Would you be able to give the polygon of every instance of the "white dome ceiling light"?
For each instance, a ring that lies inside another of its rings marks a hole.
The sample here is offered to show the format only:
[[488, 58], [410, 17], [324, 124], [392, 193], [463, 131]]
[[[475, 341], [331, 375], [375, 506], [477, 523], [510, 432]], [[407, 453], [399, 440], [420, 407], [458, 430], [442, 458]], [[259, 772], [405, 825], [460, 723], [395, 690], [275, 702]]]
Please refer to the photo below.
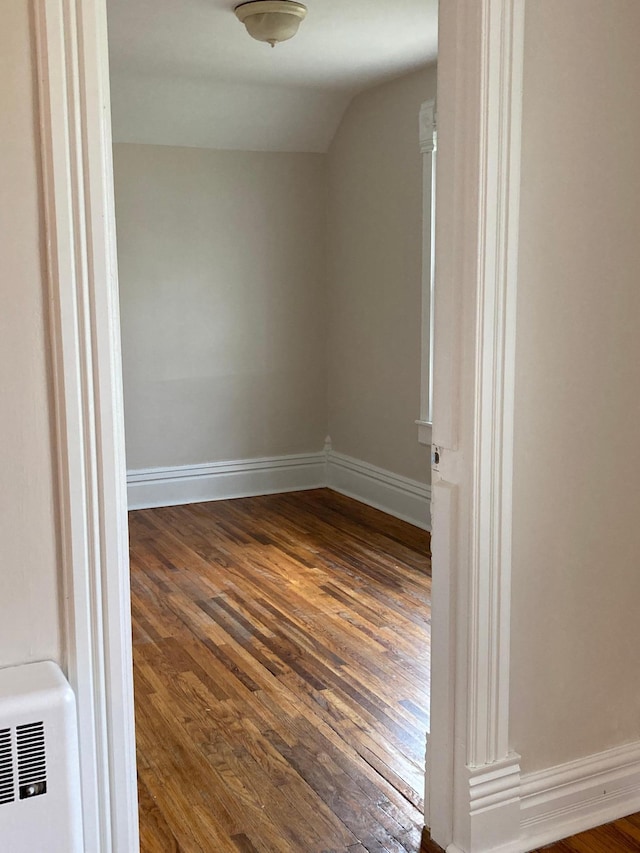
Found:
[[306, 17], [307, 9], [304, 5], [293, 0], [256, 0], [239, 5], [235, 10], [236, 16], [245, 26], [250, 36], [257, 40], [269, 43], [273, 48], [277, 43], [290, 39], [296, 35], [301, 21]]

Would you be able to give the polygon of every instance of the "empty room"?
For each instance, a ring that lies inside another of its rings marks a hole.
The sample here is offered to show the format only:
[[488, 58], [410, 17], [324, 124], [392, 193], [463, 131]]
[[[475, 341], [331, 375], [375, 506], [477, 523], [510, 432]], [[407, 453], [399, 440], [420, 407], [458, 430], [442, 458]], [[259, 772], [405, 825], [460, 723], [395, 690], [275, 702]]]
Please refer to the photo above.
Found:
[[[405, 88], [434, 66], [422, 52], [409, 62], [412, 35], [394, 24], [398, 4], [417, 33], [426, 23], [402, 0], [376, 23], [378, 4], [312, 3], [304, 10], [265, 0], [237, 10], [207, 1], [110, 4], [112, 88], [109, 84], [107, 0], [5, 0], [0, 35], [0, 112], [5, 118], [0, 175], [4, 285], [0, 394], [3, 400], [0, 637], [0, 849], [20, 853], [135, 853], [144, 850], [415, 850], [420, 835], [424, 734], [428, 731], [424, 816], [431, 838], [449, 853], [637, 851], [640, 801], [640, 690], [637, 674], [640, 527], [636, 515], [640, 459], [633, 405], [639, 356], [640, 174], [637, 155], [640, 4], [631, 0], [448, 0], [439, 7], [437, 67], [438, 132], [435, 312], [428, 311], [429, 162], [433, 166], [433, 95]], [[405, 302], [420, 262], [406, 207], [422, 203], [422, 293]], [[592, 150], [594, 103], [607, 141], [604, 155]], [[413, 458], [392, 456], [404, 428]], [[409, 169], [419, 189], [399, 199]], [[139, 753], [135, 760], [134, 644]], [[431, 440], [431, 482], [421, 474]], [[117, 193], [122, 313], [117, 273]]]
[[142, 851], [418, 851], [423, 831], [425, 739], [429, 724], [430, 516], [429, 338], [431, 286], [431, 191], [436, 83], [437, 3], [411, 2], [286, 4], [268, 20], [262, 2], [235, 8], [224, 1], [180, 4], [109, 1], [108, 7], [128, 496], [140, 811]]

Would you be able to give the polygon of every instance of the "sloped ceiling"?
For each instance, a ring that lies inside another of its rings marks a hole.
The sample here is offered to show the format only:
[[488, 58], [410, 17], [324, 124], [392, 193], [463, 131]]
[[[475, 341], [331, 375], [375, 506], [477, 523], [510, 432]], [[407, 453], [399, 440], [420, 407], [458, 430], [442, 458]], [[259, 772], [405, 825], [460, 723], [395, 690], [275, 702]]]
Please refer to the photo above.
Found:
[[437, 0], [307, 0], [308, 15], [295, 38], [274, 48], [251, 39], [232, 13], [236, 3], [225, 0], [108, 0], [113, 126], [115, 141], [230, 149], [326, 152], [350, 99], [359, 91], [434, 62], [437, 54]]

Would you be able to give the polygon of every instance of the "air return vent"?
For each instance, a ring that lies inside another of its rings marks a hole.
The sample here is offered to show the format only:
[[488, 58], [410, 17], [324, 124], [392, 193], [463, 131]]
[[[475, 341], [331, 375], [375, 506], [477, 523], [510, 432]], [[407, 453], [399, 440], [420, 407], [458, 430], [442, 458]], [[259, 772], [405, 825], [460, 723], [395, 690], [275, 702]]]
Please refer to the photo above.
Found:
[[14, 801], [15, 797], [14, 790], [15, 779], [14, 778], [14, 767], [12, 745], [12, 732], [10, 728], [5, 728], [0, 731], [0, 806]]
[[75, 697], [68, 683], [57, 665], [46, 662], [0, 670], [0, 850], [15, 853], [83, 853]]
[[18, 783], [20, 800], [46, 793], [46, 766], [44, 726], [42, 722], [17, 726]]

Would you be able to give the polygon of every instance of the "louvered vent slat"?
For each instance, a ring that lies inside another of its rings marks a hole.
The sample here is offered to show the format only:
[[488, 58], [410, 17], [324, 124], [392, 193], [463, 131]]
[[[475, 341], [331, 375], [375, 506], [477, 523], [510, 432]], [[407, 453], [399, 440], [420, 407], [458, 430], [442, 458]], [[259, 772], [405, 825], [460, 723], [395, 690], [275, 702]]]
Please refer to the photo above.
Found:
[[14, 790], [15, 784], [13, 765], [11, 728], [0, 729], [0, 805], [13, 802], [15, 798]]
[[46, 761], [44, 727], [42, 722], [17, 726], [18, 782], [21, 799], [46, 793]]

